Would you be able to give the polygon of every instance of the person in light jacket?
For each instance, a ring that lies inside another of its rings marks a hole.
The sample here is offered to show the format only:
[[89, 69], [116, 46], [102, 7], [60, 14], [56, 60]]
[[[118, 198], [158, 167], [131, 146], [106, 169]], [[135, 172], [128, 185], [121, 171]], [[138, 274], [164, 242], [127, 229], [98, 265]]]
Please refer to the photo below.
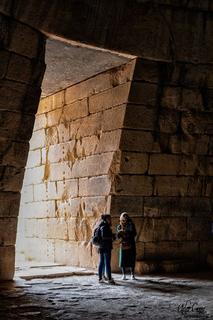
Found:
[[117, 238], [120, 239], [119, 261], [119, 265], [122, 271], [123, 276], [122, 277], [123, 280], [126, 280], [126, 272], [127, 268], [129, 268], [131, 273], [131, 279], [135, 281], [135, 277], [134, 270], [135, 272], [136, 250], [136, 246], [135, 239], [136, 235], [137, 235], [135, 226], [132, 220], [128, 215], [127, 212], [123, 212], [120, 216], [120, 223], [117, 227]]

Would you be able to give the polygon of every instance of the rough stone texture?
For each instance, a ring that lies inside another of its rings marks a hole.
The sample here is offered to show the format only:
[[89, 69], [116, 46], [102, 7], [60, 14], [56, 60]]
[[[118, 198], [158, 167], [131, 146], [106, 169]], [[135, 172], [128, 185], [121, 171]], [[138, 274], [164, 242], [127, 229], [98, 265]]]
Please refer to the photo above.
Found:
[[[30, 148], [22, 193], [20, 216], [20, 227], [19, 231], [23, 238], [19, 241], [18, 246], [27, 259], [42, 260], [53, 261], [80, 266], [87, 266], [94, 267], [97, 263], [97, 254], [90, 244], [92, 230], [101, 213], [110, 211], [110, 195], [115, 189], [115, 176], [121, 165], [121, 171], [128, 173], [132, 163], [136, 160], [134, 172], [139, 173], [146, 171], [148, 167], [148, 155], [123, 153], [119, 152], [120, 141], [134, 68], [135, 59], [123, 65], [107, 71], [56, 93], [41, 100], [36, 117], [33, 135], [30, 142]], [[150, 188], [150, 178], [139, 178], [144, 180], [144, 188]], [[131, 159], [129, 166], [125, 164], [127, 158]], [[38, 247], [42, 245], [40, 255]], [[53, 249], [48, 252], [48, 246]], [[150, 195], [149, 190], [144, 193]], [[117, 265], [117, 257], [114, 264]]]
[[[195, 0], [187, 2], [183, 1], [139, 1], [135, 0], [130, 3], [128, 1], [118, 0], [115, 2], [110, 2], [106, 0], [98, 3], [94, 0], [90, 1], [83, 1], [76, 3], [75, 1], [55, 0], [51, 2], [47, 8], [45, 0], [40, 1], [34, 0], [29, 3], [27, 0], [21, 1], [17, 0], [13, 2], [13, 10], [11, 10], [11, 3], [3, 2], [0, 7], [0, 12], [9, 15], [13, 15], [16, 19], [26, 23], [49, 34], [56, 34], [68, 39], [114, 50], [126, 52], [139, 56], [155, 60], [172, 61], [186, 61], [198, 63], [203, 62], [212, 63], [212, 4], [208, 1], [199, 1]], [[20, 50], [25, 46], [21, 45]]]
[[[185, 80], [183, 89], [177, 74], [181, 67], [187, 68], [186, 63], [172, 67], [170, 63], [149, 61], [142, 59], [136, 59], [119, 68], [112, 69], [41, 100], [30, 145], [30, 150], [24, 183], [21, 212], [25, 222], [25, 237], [36, 245], [36, 239], [47, 242], [44, 246], [46, 251], [48, 240], [54, 248], [48, 260], [79, 266], [89, 266], [94, 267], [97, 263], [97, 255], [93, 255], [89, 242], [94, 224], [102, 212], [110, 212], [113, 217], [113, 231], [118, 221], [118, 216], [123, 211], [129, 212], [136, 224], [137, 232], [137, 259], [140, 272], [157, 271], [174, 272], [194, 266], [187, 260], [196, 261], [196, 265], [205, 264], [212, 239], [211, 227], [212, 219], [212, 160], [210, 146], [212, 118], [212, 112], [204, 110], [204, 101], [198, 99], [198, 94], [193, 95], [195, 83], [191, 92], [191, 82], [188, 89]], [[120, 244], [116, 241], [112, 261], [113, 270], [118, 270], [117, 250]], [[34, 259], [41, 260], [38, 250], [30, 246], [30, 254]], [[162, 74], [162, 69], [170, 70], [169, 74]], [[29, 247], [25, 247], [27, 257]]]
[[[102, 319], [104, 313], [104, 319], [108, 320], [113, 319], [118, 320], [125, 319], [146, 320], [151, 319], [155, 320], [172, 319], [177, 319], [181, 320], [190, 319], [212, 319], [213, 315], [212, 298], [212, 274], [208, 272], [197, 273], [193, 273], [189, 275], [183, 274], [175, 275], [169, 274], [165, 275], [149, 275], [137, 276], [135, 280], [130, 280], [129, 273], [126, 280], [121, 280], [121, 275], [113, 274], [116, 285], [108, 285], [107, 282], [100, 284], [97, 281], [97, 276], [90, 270], [79, 268], [56, 265], [50, 264], [38, 264], [32, 268], [19, 269], [17, 272], [17, 277], [15, 282], [0, 283], [1, 298], [0, 303], [0, 315], [1, 319], [11, 320], [15, 319], [19, 320], [26, 319], [44, 320], [48, 318], [64, 320], [68, 319], [85, 320], [89, 319], [93, 320]], [[144, 261], [140, 266], [144, 271], [151, 268], [151, 264], [147, 265]], [[169, 261], [162, 266], [171, 272], [171, 266]], [[66, 256], [69, 257], [69, 251]], [[155, 265], [152, 265], [153, 270]]]
[[0, 60], [0, 128], [0, 170], [1, 174], [0, 191], [0, 203], [1, 203], [0, 216], [0, 280], [12, 279], [14, 274], [15, 252], [15, 248], [17, 225], [17, 219], [19, 208], [20, 196], [29, 147], [28, 141], [32, 134], [35, 113], [40, 95], [40, 86], [45, 66], [44, 59], [44, 37], [37, 31], [19, 22], [1, 15], [0, 16], [0, 25], [1, 32], [0, 37], [1, 41]]
[[[33, 193], [28, 202], [45, 202], [51, 196], [55, 204], [55, 212], [66, 217], [67, 211], [67, 198], [63, 211], [63, 205], [57, 197], [56, 186], [67, 180], [78, 179], [78, 196], [75, 189], [72, 204], [74, 213], [72, 219], [74, 227], [70, 235], [79, 235], [80, 242], [87, 241], [91, 233], [91, 227], [97, 217], [89, 219], [84, 217], [84, 207], [78, 203], [80, 197], [106, 197], [106, 212], [111, 208], [107, 197], [139, 197], [138, 206], [132, 209], [141, 219], [145, 217], [145, 236], [153, 242], [161, 241], [199, 241], [199, 260], [204, 263], [211, 248], [212, 236], [211, 232], [213, 183], [212, 172], [212, 135], [213, 131], [212, 114], [212, 12], [213, 8], [209, 1], [158, 1], [73, 1], [53, 0], [47, 9], [46, 1], [21, 1], [1, 1], [0, 8], [1, 51], [0, 86], [1, 159], [5, 158], [0, 165], [1, 180], [0, 189], [2, 193], [18, 193], [21, 187], [28, 141], [31, 135], [34, 118], [41, 92], [40, 85], [45, 66], [43, 59], [44, 51], [44, 40], [37, 29], [50, 34], [57, 34], [70, 39], [112, 49], [128, 52], [141, 57], [130, 71], [120, 70], [114, 78], [110, 72], [79, 87], [75, 95], [72, 87], [48, 98], [42, 104], [32, 149], [36, 153], [37, 149], [41, 149], [33, 160], [25, 175], [26, 195]], [[51, 163], [48, 157], [50, 146], [67, 143], [69, 141], [78, 141], [61, 151], [59, 158], [55, 163], [51, 149]], [[136, 163], [143, 158], [145, 164], [132, 166], [124, 165], [122, 153], [131, 154]], [[18, 162], [17, 167], [12, 159], [17, 152], [16, 142], [26, 142], [23, 146], [23, 157], [17, 154]], [[77, 115], [69, 114], [66, 118], [62, 111], [65, 105], [73, 106]], [[99, 155], [105, 152], [108, 162], [102, 168]], [[41, 196], [45, 189], [39, 185], [50, 182], [45, 198]], [[88, 164], [88, 171], [83, 167], [83, 176], [77, 177], [83, 164]], [[79, 245], [87, 260], [86, 245]], [[93, 166], [96, 156], [98, 169], [96, 174]], [[12, 154], [3, 156], [10, 145]], [[170, 263], [162, 262], [166, 269], [170, 270]], [[199, 210], [194, 210], [196, 201], [200, 203]], [[175, 209], [171, 205], [172, 197], [175, 201]], [[60, 226], [64, 232], [66, 228], [63, 222]], [[151, 232], [147, 232], [147, 226], [152, 225]], [[49, 233], [44, 226], [44, 233], [47, 237]], [[205, 233], [205, 239], [200, 237], [200, 233]], [[76, 104], [74, 100], [82, 100], [87, 99]], [[181, 230], [181, 226], [185, 232], [185, 238]], [[112, 212], [117, 210], [111, 205]], [[120, 73], [129, 75], [120, 77]], [[165, 202], [165, 211], [161, 208]], [[1, 261], [0, 274], [3, 265]], [[167, 259], [166, 255], [161, 259]]]

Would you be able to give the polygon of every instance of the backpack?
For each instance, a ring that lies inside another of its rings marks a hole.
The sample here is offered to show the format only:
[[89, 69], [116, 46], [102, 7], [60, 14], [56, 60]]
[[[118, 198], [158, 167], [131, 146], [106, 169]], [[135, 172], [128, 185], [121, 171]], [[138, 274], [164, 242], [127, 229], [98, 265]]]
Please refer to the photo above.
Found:
[[101, 225], [98, 226], [94, 229], [93, 234], [91, 241], [94, 246], [100, 246], [102, 241], [101, 230]]

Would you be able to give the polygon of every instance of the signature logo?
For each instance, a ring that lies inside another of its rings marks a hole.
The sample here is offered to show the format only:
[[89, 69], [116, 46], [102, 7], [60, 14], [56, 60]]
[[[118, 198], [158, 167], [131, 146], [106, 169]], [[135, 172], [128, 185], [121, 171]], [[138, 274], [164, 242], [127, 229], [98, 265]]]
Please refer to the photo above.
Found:
[[209, 317], [206, 310], [204, 306], [199, 306], [198, 302], [194, 301], [190, 299], [183, 303], [179, 305], [178, 306], [178, 312], [185, 316], [189, 315], [189, 313], [193, 313], [198, 314], [206, 317], [205, 318], [205, 319], [209, 319]]

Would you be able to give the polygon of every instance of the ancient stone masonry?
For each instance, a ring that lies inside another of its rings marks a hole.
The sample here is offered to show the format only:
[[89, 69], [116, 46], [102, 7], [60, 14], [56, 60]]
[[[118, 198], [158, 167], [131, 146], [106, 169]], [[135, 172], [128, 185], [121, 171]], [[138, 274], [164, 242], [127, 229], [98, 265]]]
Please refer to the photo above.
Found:
[[25, 250], [29, 258], [46, 259], [74, 265], [95, 266], [95, 261], [89, 251], [88, 242], [93, 224], [102, 211], [110, 211], [116, 224], [120, 211], [127, 210], [135, 220], [138, 230], [138, 258], [137, 271], [168, 271], [190, 266], [179, 261], [198, 260], [194, 265], [205, 263], [208, 253], [212, 252], [213, 244], [212, 238], [213, 154], [213, 49], [213, 2], [209, 0], [198, 1], [172, 0], [130, 0], [104, 1], [86, 0], [78, 1], [52, 0], [47, 7], [47, 0], [1, 0], [0, 5], [0, 148], [1, 155], [0, 226], [0, 279], [12, 279], [14, 271], [14, 246], [20, 194], [30, 139], [40, 96], [40, 85], [45, 67], [44, 60], [44, 37], [40, 32], [109, 49], [132, 54], [141, 57], [119, 68], [109, 71], [75, 85], [42, 100], [37, 114], [25, 176], [21, 212], [27, 228]]
[[[25, 222], [25, 255], [32, 259], [40, 259], [82, 266], [96, 266], [96, 257], [93, 250], [91, 255], [89, 242], [93, 225], [102, 212], [110, 212], [115, 226], [122, 211], [128, 211], [136, 223], [138, 233], [137, 242], [137, 272], [154, 271], [174, 271], [180, 268], [188, 268], [196, 259], [196, 265], [206, 262], [207, 254], [211, 252], [213, 241], [211, 232], [212, 214], [212, 149], [211, 144], [213, 124], [211, 94], [212, 81], [211, 76], [211, 68], [182, 63], [173, 64], [146, 60], [139, 58], [117, 68], [112, 69], [41, 100], [32, 137], [24, 185], [21, 214]], [[113, 257], [113, 267], [117, 269], [117, 254], [115, 249]], [[202, 88], [203, 82], [206, 86], [205, 99]]]
[[20, 195], [24, 174], [24, 168], [26, 164], [29, 147], [28, 142], [32, 134], [34, 120], [34, 116], [40, 96], [40, 86], [45, 66], [44, 61], [44, 38], [40, 33], [27, 26], [8, 18], [0, 14], [0, 170], [1, 174], [0, 193], [0, 279], [12, 279], [14, 271], [15, 247], [17, 219], [19, 209]]
[[45, 260], [81, 266], [94, 266], [96, 261], [90, 251], [90, 241], [94, 225], [102, 212], [110, 212], [110, 196], [114, 189], [114, 181], [115, 173], [119, 171], [120, 159], [121, 154], [119, 150], [119, 146], [132, 77], [134, 69], [135, 59], [129, 63], [108, 71], [58, 92], [41, 100], [36, 118], [25, 175], [21, 209], [21, 215], [25, 221], [24, 240], [23, 248], [27, 258]]

